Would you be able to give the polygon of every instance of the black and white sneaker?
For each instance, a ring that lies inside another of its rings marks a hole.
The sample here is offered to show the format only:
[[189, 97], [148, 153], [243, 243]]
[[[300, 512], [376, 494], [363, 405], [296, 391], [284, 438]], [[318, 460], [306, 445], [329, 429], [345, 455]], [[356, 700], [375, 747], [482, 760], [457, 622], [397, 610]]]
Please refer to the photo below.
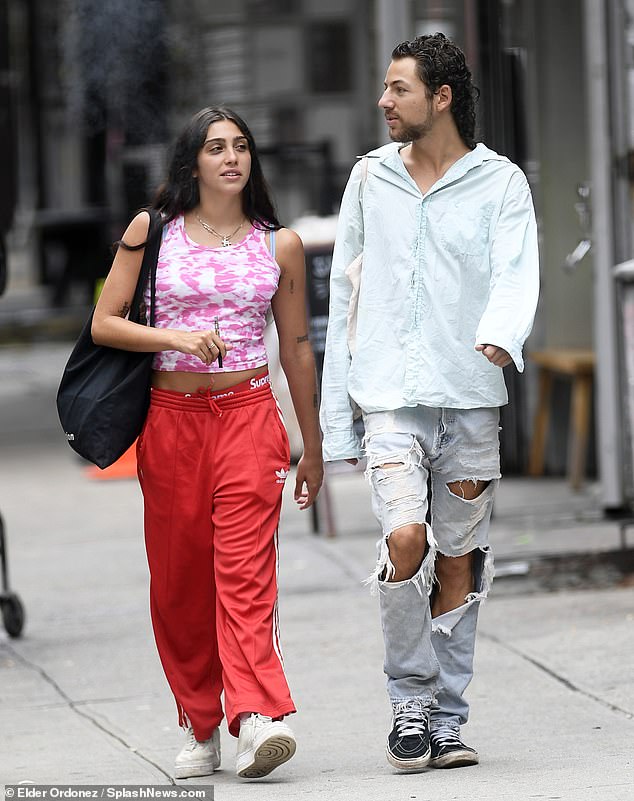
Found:
[[386, 753], [388, 762], [397, 769], [407, 771], [413, 771], [420, 770], [428, 765], [431, 755], [429, 721], [429, 708], [419, 699], [410, 699], [400, 702], [393, 703], [393, 726], [388, 738]]
[[460, 739], [458, 728], [443, 727], [431, 732], [430, 738], [431, 742], [431, 755], [430, 766], [437, 768], [451, 768], [467, 766], [478, 764], [480, 758], [474, 748], [467, 747]]

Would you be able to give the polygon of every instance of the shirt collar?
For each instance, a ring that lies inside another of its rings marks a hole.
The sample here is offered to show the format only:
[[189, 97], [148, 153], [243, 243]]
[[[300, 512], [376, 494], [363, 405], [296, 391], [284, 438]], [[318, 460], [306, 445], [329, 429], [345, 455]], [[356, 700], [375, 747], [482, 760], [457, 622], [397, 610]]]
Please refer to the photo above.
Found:
[[[385, 179], [400, 186], [405, 190], [420, 196], [420, 190], [406, 169], [400, 156], [400, 150], [404, 145], [400, 143], [389, 143], [366, 154], [372, 165], [371, 171]], [[488, 161], [498, 161], [509, 162], [506, 157], [498, 154], [482, 143], [478, 143], [475, 148], [467, 153], [452, 164], [444, 175], [430, 189], [428, 194], [460, 179], [470, 170], [480, 166]]]

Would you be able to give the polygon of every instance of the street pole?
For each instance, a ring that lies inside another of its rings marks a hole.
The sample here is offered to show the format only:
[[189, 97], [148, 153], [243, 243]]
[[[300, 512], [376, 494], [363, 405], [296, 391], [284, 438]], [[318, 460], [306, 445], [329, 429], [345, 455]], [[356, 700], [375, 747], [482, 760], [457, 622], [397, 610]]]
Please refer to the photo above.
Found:
[[[387, 69], [391, 59], [391, 54], [395, 46], [404, 41], [413, 39], [411, 8], [411, 0], [376, 0], [375, 28], [376, 32], [376, 68], [378, 73], [376, 84], [377, 97], [382, 93], [381, 89]], [[384, 115], [379, 109], [376, 116], [377, 124], [377, 142], [383, 142], [387, 139]]]
[[609, 74], [606, 3], [595, 0], [584, 0], [585, 45], [587, 73], [588, 110], [589, 114], [588, 125], [590, 148], [590, 170], [592, 190], [592, 227], [594, 266], [594, 347], [596, 357], [595, 380], [595, 420], [597, 439], [597, 457], [603, 509], [621, 509], [624, 504], [622, 434], [622, 420], [620, 394], [616, 295], [612, 270], [615, 262], [612, 170], [612, 144], [610, 135]]

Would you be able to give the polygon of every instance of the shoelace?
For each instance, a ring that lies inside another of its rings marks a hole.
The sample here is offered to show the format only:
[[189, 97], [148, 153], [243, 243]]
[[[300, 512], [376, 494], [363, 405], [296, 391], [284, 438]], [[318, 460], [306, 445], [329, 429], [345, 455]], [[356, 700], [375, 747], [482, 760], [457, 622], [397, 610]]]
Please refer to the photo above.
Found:
[[253, 722], [258, 726], [262, 726], [271, 723], [272, 718], [258, 713], [255, 713], [252, 717]]
[[428, 722], [425, 709], [420, 701], [405, 701], [394, 706], [394, 723], [400, 737], [419, 735], [425, 735], [428, 729]]
[[193, 728], [190, 727], [187, 732], [187, 736], [186, 749], [191, 751], [199, 744], [195, 737], [194, 733]]
[[272, 717], [268, 717], [259, 713], [252, 713], [251, 715], [243, 720], [242, 723], [251, 725], [256, 728], [259, 728], [272, 722]]
[[432, 732], [432, 737], [438, 747], [455, 746], [464, 747], [464, 744], [460, 740], [458, 732], [449, 728], [444, 728]]
[[192, 751], [196, 748], [202, 746], [203, 744], [195, 738], [194, 731], [192, 727], [188, 728], [186, 736], [187, 738], [185, 748], [187, 750]]

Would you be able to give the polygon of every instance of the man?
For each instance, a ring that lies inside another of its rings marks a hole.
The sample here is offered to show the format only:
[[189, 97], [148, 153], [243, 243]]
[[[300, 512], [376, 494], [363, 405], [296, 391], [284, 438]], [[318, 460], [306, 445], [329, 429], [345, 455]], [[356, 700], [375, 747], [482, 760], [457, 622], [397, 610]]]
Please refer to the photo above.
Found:
[[[353, 169], [343, 197], [332, 264], [330, 311], [323, 376], [321, 417], [325, 460], [357, 461], [363, 451], [353, 426], [355, 408], [360, 407], [365, 428], [364, 443], [373, 507], [383, 531], [376, 568], [369, 581], [379, 590], [388, 692], [393, 708], [393, 726], [387, 742], [387, 760], [398, 769], [446, 768], [477, 764], [479, 754], [461, 741], [460, 726], [468, 720], [468, 705], [462, 696], [472, 677], [477, 610], [488, 592], [494, 572], [488, 530], [494, 491], [499, 479], [498, 408], [508, 401], [502, 368], [511, 363], [523, 371], [522, 346], [531, 329], [538, 295], [538, 255], [535, 219], [528, 182], [519, 168], [474, 139], [476, 90], [460, 49], [439, 33], [396, 46], [378, 105], [383, 109], [392, 143], [368, 153]], [[350, 265], [363, 254], [358, 299], [353, 301]], [[428, 477], [431, 484], [431, 526], [426, 523]]]

